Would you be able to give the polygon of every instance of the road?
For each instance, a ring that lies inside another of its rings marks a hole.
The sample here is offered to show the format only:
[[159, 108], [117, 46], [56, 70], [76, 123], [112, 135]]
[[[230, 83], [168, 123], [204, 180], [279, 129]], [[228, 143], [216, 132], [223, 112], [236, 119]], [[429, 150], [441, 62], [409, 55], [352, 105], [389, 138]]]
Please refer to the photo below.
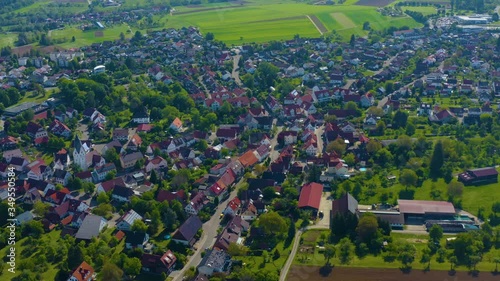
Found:
[[318, 154], [323, 154], [324, 150], [323, 151], [324, 147], [323, 138], [322, 138], [324, 131], [324, 125], [320, 126], [315, 129], [315, 133], [317, 137]]
[[181, 281], [185, 273], [189, 268], [198, 266], [202, 259], [201, 253], [206, 249], [210, 248], [214, 245], [217, 234], [218, 235], [217, 231], [220, 225], [220, 215], [224, 210], [230, 200], [234, 198], [237, 194], [237, 188], [244, 179], [243, 177], [238, 183], [227, 199], [219, 204], [216, 211], [209, 221], [205, 222], [202, 227], [203, 233], [201, 239], [193, 246], [197, 248], [194, 254], [190, 256], [188, 261], [185, 265], [182, 270], [172, 272], [169, 276], [173, 278], [172, 281]]
[[[280, 132], [282, 132], [283, 128], [283, 126], [277, 126], [277, 130], [276, 133], [271, 140], [271, 150], [269, 155], [271, 163], [275, 161], [279, 156], [280, 152], [279, 151], [275, 149], [278, 144], [278, 142], [277, 138]], [[274, 119], [272, 124], [276, 124], [276, 119]]]
[[240, 53], [239, 55], [239, 50], [236, 50], [237, 54], [234, 56], [233, 57], [233, 66], [232, 73], [231, 75], [237, 85], [241, 87], [242, 83], [239, 76], [239, 61], [241, 57]]

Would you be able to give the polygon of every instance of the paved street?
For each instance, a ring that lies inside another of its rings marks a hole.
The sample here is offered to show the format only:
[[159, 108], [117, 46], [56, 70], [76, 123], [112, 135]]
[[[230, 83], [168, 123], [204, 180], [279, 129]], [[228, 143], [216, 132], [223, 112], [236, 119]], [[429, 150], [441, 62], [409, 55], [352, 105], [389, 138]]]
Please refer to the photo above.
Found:
[[315, 129], [315, 133], [317, 137], [318, 143], [318, 154], [323, 154], [324, 150], [324, 144], [322, 136], [323, 136], [324, 130], [324, 125], [320, 126]]
[[233, 57], [233, 62], [232, 77], [235, 81], [238, 86], [241, 86], [242, 84], [242, 83], [239, 76], [239, 61], [241, 57], [241, 56], [238, 49], [235, 49], [235, 50], [237, 54], [234, 56]]
[[173, 281], [181, 281], [185, 273], [189, 268], [198, 266], [202, 259], [201, 254], [206, 248], [210, 248], [214, 245], [217, 234], [217, 231], [220, 225], [220, 215], [226, 207], [229, 201], [237, 195], [237, 188], [244, 179], [242, 178], [238, 183], [228, 198], [228, 199], [220, 203], [216, 211], [209, 221], [205, 222], [203, 225], [203, 234], [200, 240], [194, 245], [197, 249], [193, 255], [189, 257], [188, 261], [182, 270], [178, 270], [171, 273], [169, 276], [173, 278]]
[[[280, 152], [274, 148], [278, 145], [277, 137], [279, 133], [283, 130], [283, 126], [277, 126], [277, 131], [273, 138], [271, 140], [271, 150], [269, 155], [271, 162], [275, 161], [279, 156]], [[273, 122], [275, 122], [274, 120]]]

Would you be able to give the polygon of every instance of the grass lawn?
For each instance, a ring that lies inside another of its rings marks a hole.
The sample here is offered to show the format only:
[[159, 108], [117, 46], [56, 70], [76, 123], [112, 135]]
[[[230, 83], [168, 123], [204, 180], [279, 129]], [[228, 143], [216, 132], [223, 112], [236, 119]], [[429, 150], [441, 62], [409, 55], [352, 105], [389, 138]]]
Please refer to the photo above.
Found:
[[[352, 261], [349, 265], [341, 265], [337, 257], [330, 260], [330, 262], [336, 266], [362, 267], [371, 268], [399, 268], [402, 264], [399, 262], [390, 263], [384, 262], [382, 256], [368, 255], [362, 258], [354, 257]], [[392, 233], [391, 236], [393, 240], [393, 243], [399, 241], [403, 242], [405, 241], [414, 245], [417, 250], [417, 256], [414, 263], [412, 265], [413, 269], [423, 269], [426, 267], [417, 261], [420, 261], [422, 249], [427, 248], [428, 235], [421, 235], [397, 233]], [[323, 254], [318, 252], [317, 248], [314, 248], [314, 253], [309, 253], [305, 251], [300, 251], [300, 247], [294, 259], [294, 264], [299, 265], [324, 266], [325, 262], [326, 261]], [[494, 248], [484, 255], [482, 262], [476, 267], [481, 271], [486, 272], [494, 270], [495, 266], [493, 258], [500, 255], [500, 250]], [[436, 256], [433, 256], [430, 267], [431, 270], [450, 270], [450, 264], [447, 262], [441, 264], [436, 261]], [[305, 246], [307, 237], [317, 236], [316, 242], [319, 242], [319, 234], [313, 234], [319, 231], [311, 230], [303, 234], [304, 244]], [[444, 247], [449, 236], [441, 238], [441, 245]], [[456, 268], [457, 270], [464, 271], [468, 269], [463, 266], [462, 266]], [[312, 235], [308, 232], [313, 232]]]
[[421, 6], [417, 7], [409, 6], [401, 6], [401, 10], [404, 11], [408, 10], [422, 13], [424, 16], [436, 14], [437, 12], [436, 8], [433, 6]]

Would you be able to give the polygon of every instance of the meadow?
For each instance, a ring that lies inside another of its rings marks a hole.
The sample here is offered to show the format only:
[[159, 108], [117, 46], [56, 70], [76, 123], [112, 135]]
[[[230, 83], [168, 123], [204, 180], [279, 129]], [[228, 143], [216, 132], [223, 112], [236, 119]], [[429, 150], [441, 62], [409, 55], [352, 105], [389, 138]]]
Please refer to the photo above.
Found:
[[417, 7], [413, 6], [402, 6], [400, 7], [402, 11], [406, 11], [406, 10], [418, 12], [422, 13], [425, 16], [429, 15], [433, 15], [437, 13], [437, 11], [435, 7], [433, 6], [421, 6]]
[[[88, 45], [99, 42], [108, 41], [112, 41], [120, 39], [120, 33], [123, 33], [126, 37], [130, 37], [134, 34], [132, 32], [126, 33], [129, 28], [125, 23], [121, 25], [112, 26], [104, 29], [99, 29], [84, 31], [76, 27], [67, 27], [61, 30], [53, 30], [50, 35], [51, 39], [66, 39], [66, 43], [58, 44], [58, 46], [65, 48], [73, 48]], [[96, 36], [96, 32], [102, 32], [102, 36]], [[71, 43], [73, 35], [75, 37], [75, 41]]]

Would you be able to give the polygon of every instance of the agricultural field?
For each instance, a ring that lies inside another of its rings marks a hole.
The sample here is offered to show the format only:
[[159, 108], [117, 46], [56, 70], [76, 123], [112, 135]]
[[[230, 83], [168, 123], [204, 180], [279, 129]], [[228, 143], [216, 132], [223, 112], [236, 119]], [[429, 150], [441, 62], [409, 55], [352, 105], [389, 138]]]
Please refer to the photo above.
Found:
[[[166, 17], [167, 27], [198, 26], [202, 32], [213, 32], [216, 38], [229, 44], [239, 44], [247, 42], [263, 42], [271, 40], [291, 39], [295, 34], [299, 34], [303, 37], [319, 37], [324, 26], [327, 32], [335, 31], [347, 40], [352, 35], [365, 36], [368, 32], [362, 29], [364, 22], [368, 21], [373, 29], [382, 30], [391, 26], [400, 27], [404, 26], [413, 27], [421, 26], [409, 17], [386, 17], [377, 12], [375, 7], [352, 5], [321, 6], [298, 3], [277, 4], [273, 3], [251, 2], [238, 6], [226, 6], [215, 8], [183, 8]], [[318, 18], [323, 27], [313, 24]], [[311, 20], [306, 17], [310, 16]]]
[[411, 11], [419, 12], [423, 14], [425, 16], [429, 15], [433, 15], [437, 13], [437, 11], [435, 7], [433, 6], [421, 6], [417, 7], [413, 6], [402, 6], [400, 7], [402, 11], [408, 10]]

